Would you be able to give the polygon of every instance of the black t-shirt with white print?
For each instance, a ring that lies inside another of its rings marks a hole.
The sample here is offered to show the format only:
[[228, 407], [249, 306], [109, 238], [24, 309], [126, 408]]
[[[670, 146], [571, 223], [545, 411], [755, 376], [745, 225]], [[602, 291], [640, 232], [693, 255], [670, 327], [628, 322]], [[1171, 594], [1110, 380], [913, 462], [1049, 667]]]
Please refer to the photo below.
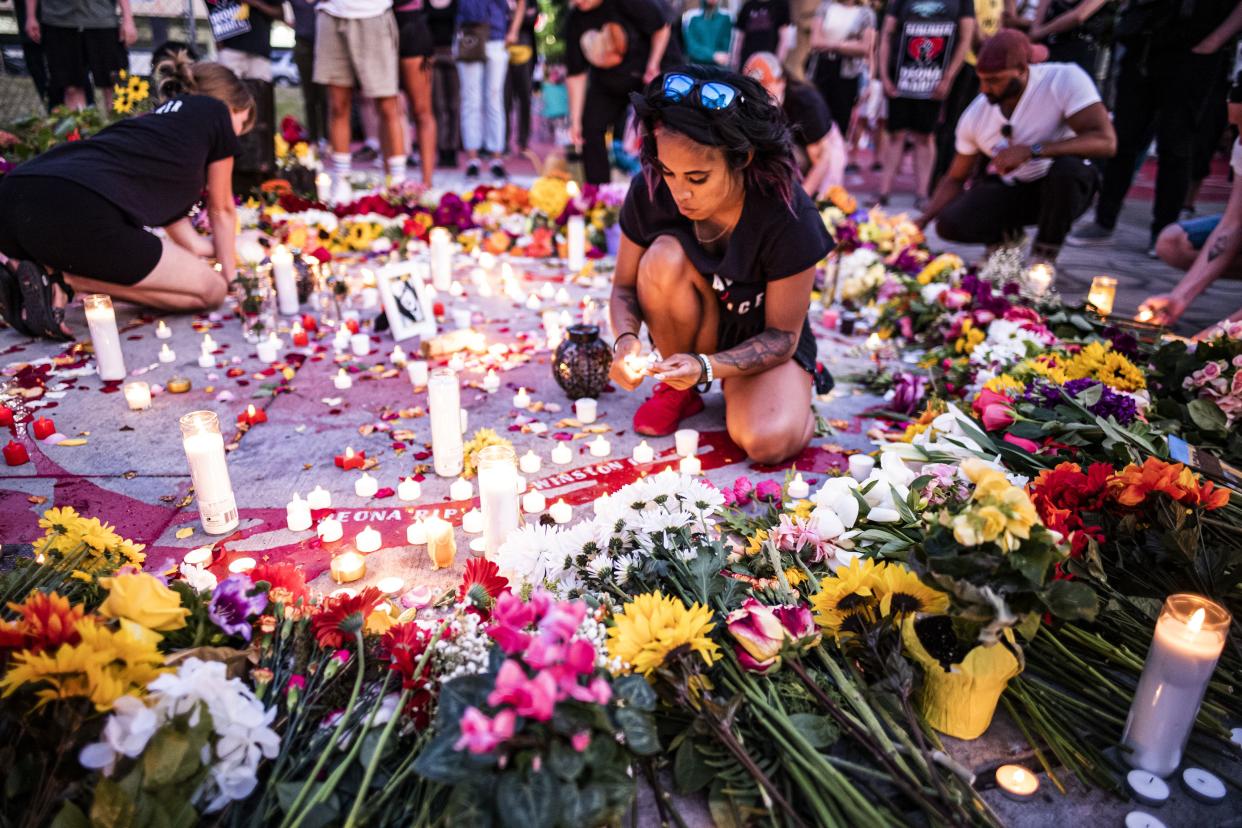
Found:
[[187, 94], [166, 102], [150, 113], [120, 121], [85, 140], [60, 145], [16, 167], [9, 175], [67, 178], [111, 201], [137, 224], [150, 227], [164, 226], [184, 216], [201, 196], [206, 184], [207, 166], [215, 161], [237, 155], [241, 149], [227, 105], [213, 97]]
[[[768, 284], [794, 275], [814, 266], [832, 250], [833, 243], [812, 201], [798, 183], [793, 185], [792, 212], [779, 197], [747, 188], [741, 215], [722, 254], [715, 255], [705, 249], [695, 236], [693, 222], [679, 211], [666, 183], [659, 179], [653, 195], [641, 173], [633, 178], [618, 221], [627, 238], [647, 248], [662, 234], [676, 238], [695, 268], [708, 279], [719, 302], [721, 313], [718, 348], [725, 351], [762, 332], [766, 326], [764, 299]], [[794, 361], [814, 374], [817, 347], [808, 320], [804, 321]]]
[[913, 99], [929, 99], [946, 71], [960, 37], [960, 21], [965, 18], [974, 18], [974, 0], [893, 0], [884, 13], [896, 19], [896, 28], [890, 46], [890, 75], [898, 91], [898, 97]]
[[[650, 53], [652, 36], [669, 22], [667, 10], [661, 0], [605, 0], [589, 12], [571, 8], [565, 27], [565, 61], [568, 75], [573, 76], [589, 71], [592, 77], [603, 77], [616, 82], [619, 87], [641, 81]], [[625, 32], [626, 49], [622, 61], [616, 66], [606, 69], [593, 66], [587, 61], [582, 45], [582, 39], [587, 33], [599, 31], [608, 24], [619, 25]], [[682, 56], [677, 42], [671, 36], [660, 63], [664, 69], [681, 64]]]

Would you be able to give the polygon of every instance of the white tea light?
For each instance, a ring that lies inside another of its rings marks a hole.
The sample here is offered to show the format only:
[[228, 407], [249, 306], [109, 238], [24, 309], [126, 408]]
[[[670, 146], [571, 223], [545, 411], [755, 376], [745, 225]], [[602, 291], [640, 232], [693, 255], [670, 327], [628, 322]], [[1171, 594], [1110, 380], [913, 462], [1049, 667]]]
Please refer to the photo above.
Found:
[[423, 522], [420, 520], [413, 523], [407, 527], [406, 535], [407, 543], [411, 545], [422, 545], [426, 544], [426, 535]]
[[307, 503], [312, 510], [317, 510], [326, 509], [331, 507], [331, 493], [320, 485], [316, 485], [308, 494]]
[[1126, 784], [1134, 797], [1145, 804], [1157, 806], [1164, 804], [1170, 798], [1170, 788], [1164, 780], [1152, 773], [1144, 770], [1131, 770], [1126, 777]]
[[542, 464], [541, 458], [531, 450], [529, 450], [522, 455], [519, 461], [519, 468], [522, 473], [527, 474], [534, 474], [539, 472]]
[[474, 491], [472, 483], [464, 478], [459, 477], [450, 485], [450, 499], [454, 501], [461, 501], [473, 499]]
[[376, 551], [380, 548], [382, 540], [380, 533], [368, 525], [355, 537], [355, 545], [359, 552], [368, 553]]
[[321, 520], [317, 527], [317, 533], [321, 541], [327, 543], [333, 543], [339, 541], [343, 536], [343, 526], [341, 522], [334, 517], [328, 517]]
[[361, 357], [366, 356], [370, 353], [371, 347], [371, 340], [369, 335], [364, 333], [359, 333], [350, 336], [350, 344], [351, 352], [356, 356]]
[[849, 475], [860, 483], [866, 481], [869, 477], [876, 464], [875, 458], [867, 454], [858, 453], [850, 456], [848, 460]]
[[129, 409], [134, 410], [144, 410], [151, 407], [151, 395], [148, 383], [141, 381], [134, 381], [124, 384], [123, 390]]
[[394, 595], [399, 593], [403, 590], [404, 584], [404, 580], [398, 576], [390, 576], [382, 578], [376, 583], [376, 587], [383, 593], [389, 595]]
[[408, 502], [418, 500], [421, 495], [421, 485], [410, 476], [400, 481], [397, 488], [397, 495], [400, 500]]
[[374, 496], [378, 490], [378, 484], [375, 478], [364, 471], [360, 477], [355, 482], [354, 487], [355, 493], [358, 497], [369, 498]]
[[610, 442], [603, 437], [603, 435], [599, 435], [588, 444], [589, 452], [592, 457], [602, 458], [608, 456], [611, 452], [611, 447]]
[[514, 396], [512, 402], [514, 407], [518, 409], [528, 409], [531, 403], [531, 398], [525, 387], [521, 387]]
[[995, 775], [997, 785], [1007, 797], [1019, 801], [1029, 800], [1035, 795], [1039, 787], [1039, 781], [1037, 776], [1022, 765], [1006, 764], [997, 768]]
[[546, 498], [540, 491], [532, 489], [522, 497], [522, 507], [525, 512], [529, 514], [534, 514], [543, 512], [546, 508]]
[[158, 320], [157, 327], [155, 333], [156, 337], [161, 340], [168, 339], [172, 336], [171, 330], [163, 320]]
[[478, 509], [472, 509], [463, 514], [462, 525], [462, 530], [468, 534], [479, 534], [483, 533], [484, 523], [483, 513]]
[[1198, 800], [1213, 805], [1222, 803], [1226, 799], [1227, 791], [1222, 779], [1204, 769], [1195, 767], [1190, 767], [1183, 770], [1181, 776], [1183, 787], [1189, 795]]
[[427, 361], [423, 360], [412, 360], [406, 362], [406, 368], [407, 374], [412, 385], [416, 388], [426, 387], [429, 374], [429, 365]]
[[230, 573], [237, 574], [243, 574], [252, 570], [256, 567], [257, 563], [256, 559], [252, 557], [241, 557], [230, 562], [228, 569]]
[[632, 453], [632, 458], [634, 463], [642, 465], [649, 464], [654, 461], [654, 451], [650, 445], [643, 439], [639, 445], [635, 446]]
[[333, 381], [334, 387], [338, 390], [347, 390], [352, 387], [352, 379], [346, 372], [344, 368], [340, 368]]
[[158, 355], [158, 361], [164, 364], [173, 363], [176, 359], [176, 355], [174, 350], [166, 343], [164, 343]]
[[213, 555], [213, 548], [208, 546], [203, 546], [192, 549], [186, 552], [183, 558], [183, 562], [190, 565], [201, 565], [205, 566], [211, 559]]
[[287, 521], [287, 527], [290, 531], [299, 532], [310, 528], [312, 521], [310, 505], [299, 497], [299, 493], [295, 493], [293, 499], [286, 505]]
[[583, 424], [589, 424], [594, 423], [597, 417], [597, 400], [590, 398], [583, 398], [575, 401], [574, 405], [575, 409], [576, 419]]
[[562, 499], [560, 499], [550, 507], [549, 513], [556, 524], [568, 524], [572, 518], [572, 507]]
[[699, 435], [698, 430], [687, 428], [677, 430], [674, 434], [676, 453], [682, 457], [688, 457], [697, 454], [699, 439]]
[[551, 462], [561, 465], [569, 464], [573, 459], [573, 454], [567, 442], [561, 440], [553, 449], [551, 453]]
[[789, 498], [797, 500], [808, 498], [810, 491], [809, 485], [804, 479], [799, 471], [787, 486], [786, 493]]
[[681, 458], [679, 466], [680, 473], [684, 475], [695, 476], [702, 473], [702, 466], [701, 462], [697, 456], [690, 456]]

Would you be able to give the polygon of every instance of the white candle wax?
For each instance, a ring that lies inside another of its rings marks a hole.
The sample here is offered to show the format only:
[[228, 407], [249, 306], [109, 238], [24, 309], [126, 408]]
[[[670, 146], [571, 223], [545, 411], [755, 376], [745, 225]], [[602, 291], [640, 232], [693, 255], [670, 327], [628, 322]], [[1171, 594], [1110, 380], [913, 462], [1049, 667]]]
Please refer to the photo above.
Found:
[[237, 574], [243, 574], [249, 572], [255, 568], [257, 561], [252, 557], [241, 557], [230, 562], [228, 569], [230, 573]]
[[531, 450], [526, 451], [519, 460], [519, 469], [525, 474], [534, 474], [539, 472], [542, 464], [541, 458]]
[[314, 489], [309, 492], [307, 499], [307, 503], [312, 510], [317, 510], [330, 508], [331, 504], [331, 495], [329, 491], [316, 484]]
[[292, 254], [282, 245], [278, 245], [270, 256], [272, 275], [279, 311], [283, 315], [292, 315], [298, 312], [298, 298], [297, 287]]
[[293, 499], [286, 505], [287, 521], [287, 526], [290, 531], [303, 531], [310, 528], [312, 520], [310, 507], [307, 501], [301, 499], [299, 494], [295, 493]]
[[603, 435], [599, 435], [588, 444], [589, 452], [591, 456], [599, 458], [606, 457], [611, 453], [611, 447], [610, 442], [603, 437]]
[[371, 340], [369, 335], [364, 333], [359, 333], [350, 336], [350, 345], [351, 351], [354, 355], [359, 357], [366, 356], [370, 353], [371, 347]]
[[399, 345], [395, 345], [389, 356], [389, 360], [393, 365], [398, 366], [405, 364], [407, 357], [403, 348]]
[[262, 362], [266, 364], [271, 364], [277, 361], [279, 353], [280, 340], [269, 337], [258, 341], [255, 345], [257, 358]]
[[210, 534], [223, 534], [233, 530], [238, 525], [239, 519], [224, 451], [224, 441], [219, 431], [218, 421], [214, 413], [201, 411], [188, 414], [181, 418], [183, 445], [189, 465], [204, 531]]
[[211, 559], [213, 555], [213, 551], [212, 547], [205, 546], [192, 549], [186, 552], [183, 558], [184, 563], [191, 565], [206, 565]]
[[1124, 746], [1130, 749], [1126, 757], [1132, 767], [1160, 776], [1169, 776], [1181, 763], [1182, 754], [1206, 689], [1224, 645], [1230, 616], [1224, 608], [1202, 597], [1186, 594], [1175, 594], [1168, 597], [1156, 625], [1154, 636], [1130, 710], [1122, 740]]
[[484, 526], [484, 520], [482, 512], [477, 509], [472, 509], [464, 513], [462, 520], [462, 530], [469, 534], [479, 534], [483, 532]]
[[174, 362], [176, 359], [175, 351], [166, 343], [162, 345], [162, 347], [158, 354], [158, 361], [165, 364]]
[[576, 215], [569, 218], [566, 225], [567, 239], [567, 253], [566, 264], [571, 273], [579, 273], [585, 265], [585, 225], [584, 216]]
[[568, 524], [572, 518], [572, 507], [562, 499], [555, 502], [548, 511], [556, 524]]
[[786, 491], [787, 496], [792, 499], [806, 499], [809, 495], [809, 485], [803, 478], [800, 472], [795, 474], [794, 478], [788, 485]]
[[322, 541], [326, 543], [332, 543], [340, 540], [343, 536], [343, 526], [341, 522], [334, 517], [326, 517], [320, 521], [317, 527], [317, 533]]
[[1125, 828], [1168, 828], [1163, 821], [1151, 814], [1140, 811], [1131, 811], [1126, 814], [1124, 820]]
[[539, 298], [536, 294], [532, 293], [527, 296], [525, 303], [525, 307], [530, 310], [538, 310], [543, 306]]
[[162, 319], [157, 324], [155, 334], [158, 339], [169, 339], [172, 335], [170, 329]]
[[513, 449], [502, 446], [491, 446], [479, 451], [478, 470], [480, 506], [485, 555], [495, 555], [504, 541], [520, 524], [518, 477]]
[[347, 390], [352, 387], [352, 379], [346, 372], [344, 368], [340, 368], [333, 380], [334, 387], [338, 390]]
[[857, 481], [861, 483], [867, 480], [875, 466], [875, 458], [869, 455], [860, 453], [849, 456], [848, 462], [849, 474]]
[[1145, 804], [1160, 806], [1170, 798], [1170, 790], [1168, 784], [1158, 776], [1145, 770], [1136, 769], [1128, 772], [1126, 778], [1126, 784], [1134, 797]]
[[640, 464], [651, 464], [654, 460], [654, 451], [650, 445], [643, 439], [639, 445], [635, 446], [632, 453], [632, 458], [635, 463]]
[[522, 409], [526, 409], [530, 406], [531, 398], [525, 387], [521, 387], [518, 392], [514, 395], [512, 403], [515, 408]]
[[355, 494], [359, 497], [369, 498], [374, 496], [378, 490], [378, 484], [374, 477], [364, 471], [360, 477], [355, 482], [354, 486]]
[[1007, 764], [998, 767], [995, 773], [996, 782], [1006, 796], [1019, 801], [1028, 800], [1038, 791], [1039, 785], [1038, 777], [1033, 773], [1021, 765]]
[[697, 454], [699, 438], [699, 433], [694, 429], [687, 428], [677, 430], [674, 434], [676, 451], [679, 456], [684, 457], [688, 457]]
[[522, 497], [522, 507], [524, 511], [531, 514], [540, 513], [546, 509], [546, 498], [540, 491], [532, 489]]
[[428, 379], [428, 393], [434, 467], [436, 474], [442, 477], [454, 477], [460, 474], [463, 467], [462, 416], [463, 412], [460, 406], [460, 389], [456, 374], [450, 369], [436, 369]]
[[421, 495], [421, 487], [419, 483], [410, 477], [408, 477], [400, 481], [397, 488], [397, 495], [400, 500], [409, 502], [418, 500]]
[[151, 404], [151, 395], [148, 383], [141, 381], [128, 382], [123, 386], [123, 390], [128, 406], [132, 410], [143, 410], [149, 408]]
[[84, 298], [85, 314], [94, 352], [99, 378], [105, 381], [114, 381], [124, 379], [126, 372], [115, 316], [110, 297], [104, 294], [92, 294]]
[[404, 580], [398, 576], [389, 576], [379, 580], [375, 585], [383, 594], [392, 595], [400, 593], [404, 586]]
[[576, 417], [578, 421], [584, 424], [589, 424], [594, 423], [597, 417], [597, 400], [590, 398], [583, 398], [575, 401], [574, 405]]
[[556, 444], [551, 453], [551, 458], [552, 462], [560, 465], [564, 465], [573, 461], [573, 453], [567, 442], [561, 441]]
[[204, 351], [198, 357], [197, 363], [200, 368], [209, 369], [216, 367], [215, 357], [212, 353]]
[[455, 501], [471, 500], [474, 495], [473, 485], [466, 478], [459, 477], [450, 485], [450, 498]]
[[683, 457], [680, 462], [679, 467], [681, 474], [693, 476], [701, 474], [702, 468], [701, 462], [697, 456], [691, 456], [687, 457]]
[[368, 525], [355, 537], [355, 545], [359, 552], [368, 553], [376, 551], [380, 548], [382, 540], [380, 533]]
[[1202, 768], [1190, 767], [1183, 770], [1181, 776], [1183, 788], [1194, 798], [1209, 804], [1220, 804], [1227, 797], [1227, 790], [1222, 780], [1217, 776]]
[[417, 520], [405, 528], [405, 542], [413, 546], [421, 546], [427, 542], [427, 531], [423, 527], [423, 521]]
[[413, 360], [406, 363], [407, 374], [412, 385], [416, 388], [425, 387], [428, 382], [429, 364], [424, 360]]
[[449, 232], [446, 228], [436, 227], [429, 232], [432, 283], [437, 291], [448, 291], [452, 281], [452, 266], [453, 244]]

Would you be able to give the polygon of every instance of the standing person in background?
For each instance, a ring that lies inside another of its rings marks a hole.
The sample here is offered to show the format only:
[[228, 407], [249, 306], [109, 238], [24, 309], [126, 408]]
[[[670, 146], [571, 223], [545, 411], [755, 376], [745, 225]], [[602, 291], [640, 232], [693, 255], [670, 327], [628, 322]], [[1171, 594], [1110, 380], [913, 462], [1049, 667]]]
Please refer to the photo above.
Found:
[[1097, 80], [1099, 51], [1112, 28], [1114, 15], [1113, 0], [1041, 0], [1029, 32], [1032, 42], [1043, 42], [1048, 46], [1050, 62], [1069, 62], [1078, 64], [1093, 80]]
[[313, 81], [314, 54], [316, 19], [316, 0], [290, 0], [294, 16], [295, 43], [293, 57], [298, 70], [307, 132], [312, 142], [322, 147], [327, 137], [327, 107], [326, 94], [323, 86]]
[[453, 52], [456, 30], [457, 0], [428, 0], [427, 15], [435, 49], [432, 74], [432, 102], [436, 125], [437, 147], [437, 164], [440, 168], [455, 169], [458, 165], [457, 153], [460, 147], [460, 77], [456, 66]]
[[519, 156], [528, 149], [530, 139], [534, 72], [537, 62], [536, 35], [536, 25], [540, 12], [537, 0], [526, 0], [524, 13], [519, 21], [517, 42], [509, 47], [509, 65], [505, 87], [505, 137], [504, 144], [507, 150], [513, 146], [511, 139], [513, 120], [517, 119], [517, 139], [515, 151]]
[[316, 35], [314, 81], [329, 86], [329, 129], [332, 153], [330, 171], [333, 181], [333, 201], [344, 202], [351, 198], [350, 112], [354, 86], [358, 86], [362, 95], [374, 99], [380, 118], [380, 139], [387, 165], [389, 183], [395, 186], [405, 182], [406, 166], [400, 110], [398, 104], [398, 31], [390, 0], [322, 0], [319, 6]]
[[87, 106], [87, 89], [91, 83], [101, 92], [105, 109], [111, 111], [114, 80], [119, 71], [128, 69], [128, 49], [138, 37], [129, 0], [27, 0], [25, 30], [30, 39], [43, 47], [49, 71], [49, 88], [54, 92], [63, 91], [63, 104], [72, 109], [81, 110]]
[[435, 49], [424, 0], [398, 0], [394, 8], [398, 27], [401, 82], [407, 97], [410, 116], [417, 132], [423, 185], [431, 188], [436, 161], [436, 126], [432, 106], [431, 64]]
[[700, 6], [685, 11], [681, 18], [682, 43], [686, 61], [691, 64], [728, 66], [730, 61], [733, 22], [728, 12], [719, 8], [720, 0], [701, 0]]
[[505, 79], [509, 61], [507, 46], [517, 42], [517, 30], [524, 14], [525, 0], [517, 0], [516, 13], [511, 15], [507, 0], [459, 0], [457, 48], [456, 56], [461, 83], [462, 138], [467, 157], [466, 175], [468, 179], [477, 178], [480, 171], [479, 150], [485, 148], [491, 156], [490, 172], [493, 178], [503, 180], [508, 176], [502, 161], [505, 137], [504, 106]]
[[812, 80], [827, 105], [828, 109], [842, 136], [848, 135], [851, 115], [860, 93], [860, 81], [868, 72], [870, 59], [874, 49], [876, 22], [875, 13], [861, 0], [832, 0], [822, 5], [811, 33], [811, 43], [814, 50]]
[[275, 175], [276, 170], [274, 141], [275, 129], [275, 107], [271, 60], [271, 20], [282, 16], [282, 9], [277, 2], [268, 3], [263, 0], [207, 0], [210, 27], [217, 46], [217, 61], [231, 70], [250, 90], [255, 102], [255, 117], [252, 129], [238, 139], [242, 147], [233, 166], [234, 188], [239, 193], [247, 193]]
[[962, 113], [979, 93], [979, 81], [975, 69], [976, 53], [982, 42], [996, 33], [1000, 29], [1004, 15], [1004, 0], [973, 0], [974, 15], [976, 24], [972, 44], [945, 100], [936, 132], [936, 155], [929, 187], [934, 190], [939, 179], [947, 170], [955, 155], [955, 131]]
[[789, 40], [792, 33], [792, 22], [789, 0], [746, 0], [740, 8], [735, 25], [741, 36], [734, 40], [734, 48], [738, 53], [732, 64], [741, 67], [751, 55], [760, 51], [774, 53], [783, 64], [789, 47]]
[[567, 75], [566, 84], [569, 99], [571, 143], [582, 147], [585, 178], [588, 183], [603, 184], [612, 180], [605, 134], [623, 116], [630, 105], [629, 93], [641, 91], [645, 84], [660, 74], [662, 66], [678, 65], [682, 62], [680, 50], [670, 41], [671, 29], [663, 4], [658, 0], [571, 0], [571, 9], [565, 26]]
[[25, 65], [40, 99], [49, 110], [55, 105], [50, 95], [47, 63], [42, 47], [36, 40], [32, 39], [25, 26], [27, 13], [26, 0], [14, 0], [14, 17], [18, 25], [18, 33]]
[[893, 0], [886, 12], [879, 40], [878, 62], [880, 75], [888, 102], [888, 140], [883, 157], [878, 204], [887, 206], [894, 177], [901, 162], [907, 136], [914, 145], [915, 207], [920, 210], [927, 198], [934, 155], [934, 133], [942, 106], [962, 65], [973, 38], [975, 25], [972, 0]]

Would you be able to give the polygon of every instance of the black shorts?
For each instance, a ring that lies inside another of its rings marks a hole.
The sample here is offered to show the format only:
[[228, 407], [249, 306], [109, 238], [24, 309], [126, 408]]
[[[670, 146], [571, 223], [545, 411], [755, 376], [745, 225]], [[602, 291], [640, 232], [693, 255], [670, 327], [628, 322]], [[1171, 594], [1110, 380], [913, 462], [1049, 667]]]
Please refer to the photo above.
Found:
[[399, 32], [399, 58], [433, 57], [435, 50], [435, 46], [432, 34], [427, 21], [426, 13], [421, 11], [395, 11]]
[[927, 135], [935, 132], [942, 105], [942, 101], [904, 98], [888, 98], [888, 112], [886, 126], [887, 132], [907, 131]]
[[48, 65], [51, 85], [56, 88], [75, 87], [84, 88], [91, 80], [96, 88], [112, 87], [120, 70], [128, 68], [128, 53], [119, 37], [119, 28], [84, 29], [42, 25], [42, 44]]
[[135, 223], [114, 204], [95, 192], [67, 179], [38, 176], [15, 176], [11, 174], [0, 178], [0, 252], [11, 258], [24, 259], [68, 273], [120, 285], [133, 286], [151, 273], [159, 262], [163, 249], [161, 240]]

